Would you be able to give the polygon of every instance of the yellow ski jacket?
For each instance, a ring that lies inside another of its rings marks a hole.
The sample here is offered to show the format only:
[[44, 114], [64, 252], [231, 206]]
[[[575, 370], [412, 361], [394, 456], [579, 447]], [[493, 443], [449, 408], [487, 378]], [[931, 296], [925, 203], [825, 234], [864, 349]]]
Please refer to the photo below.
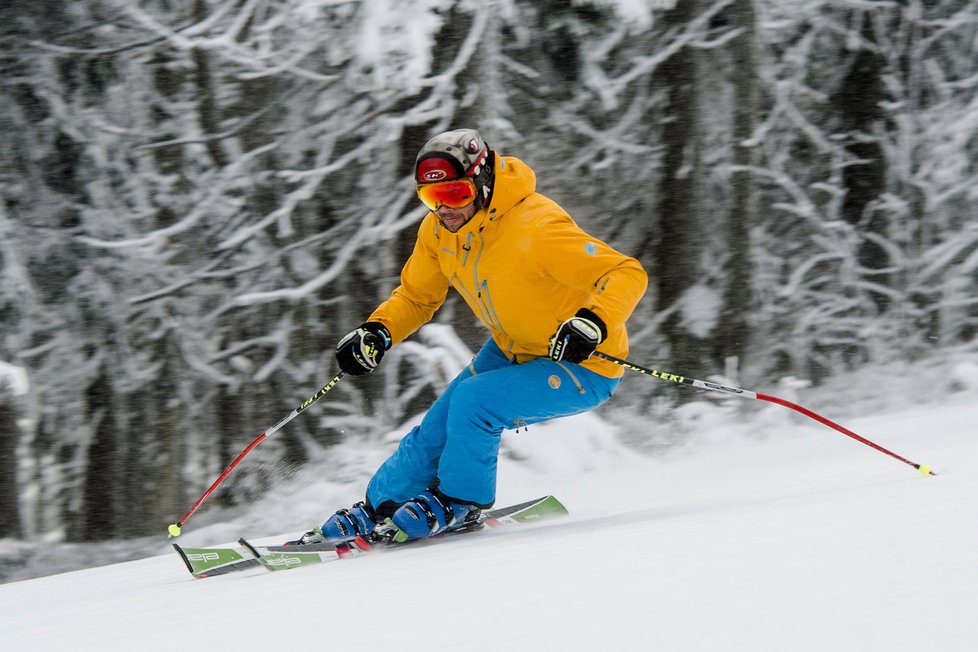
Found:
[[[386, 325], [396, 345], [431, 319], [446, 297], [449, 285], [455, 289], [489, 331], [498, 347], [518, 363], [548, 355], [549, 341], [561, 322], [573, 316], [580, 308], [589, 308], [605, 322], [609, 334], [597, 349], [617, 357], [627, 357], [628, 345], [625, 323], [646, 290], [648, 278], [640, 263], [585, 233], [557, 203], [536, 192], [536, 175], [530, 167], [516, 158], [496, 155], [494, 188], [489, 206], [479, 210], [456, 234], [446, 230], [432, 212], [421, 222], [414, 250], [402, 269], [399, 286], [368, 318]], [[583, 362], [582, 366], [607, 377], [622, 377], [623, 369], [614, 363], [593, 357]]]

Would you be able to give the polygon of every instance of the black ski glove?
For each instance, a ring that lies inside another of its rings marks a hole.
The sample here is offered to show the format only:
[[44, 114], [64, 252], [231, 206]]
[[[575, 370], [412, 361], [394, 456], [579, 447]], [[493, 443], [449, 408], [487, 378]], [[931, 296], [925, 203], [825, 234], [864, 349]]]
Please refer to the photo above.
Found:
[[362, 375], [372, 372], [382, 360], [384, 353], [392, 346], [392, 338], [388, 329], [382, 324], [378, 322], [365, 322], [340, 340], [336, 348], [336, 358], [340, 367], [344, 372], [356, 376]]
[[591, 310], [582, 308], [571, 318], [561, 323], [556, 332], [550, 339], [549, 355], [552, 360], [579, 363], [583, 362], [595, 351], [597, 347], [607, 336], [607, 328], [603, 321]]

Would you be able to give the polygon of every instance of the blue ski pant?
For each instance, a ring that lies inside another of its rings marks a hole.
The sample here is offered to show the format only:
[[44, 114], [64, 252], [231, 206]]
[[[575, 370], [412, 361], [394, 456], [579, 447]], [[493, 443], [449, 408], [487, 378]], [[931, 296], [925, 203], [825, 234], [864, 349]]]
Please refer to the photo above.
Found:
[[497, 457], [502, 431], [590, 410], [607, 400], [620, 383], [620, 379], [607, 378], [575, 364], [541, 358], [518, 364], [508, 358], [490, 338], [471, 363], [453, 380], [427, 412], [422, 421], [403, 438], [395, 452], [383, 463], [368, 484], [367, 499], [375, 507], [406, 502], [434, 485], [452, 500], [489, 508], [495, 500]]

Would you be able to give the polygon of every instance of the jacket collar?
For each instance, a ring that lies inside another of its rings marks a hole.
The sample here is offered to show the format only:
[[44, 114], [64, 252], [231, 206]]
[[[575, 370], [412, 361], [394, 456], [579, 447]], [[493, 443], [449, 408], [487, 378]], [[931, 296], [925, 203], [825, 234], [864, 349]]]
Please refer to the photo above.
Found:
[[503, 216], [536, 190], [536, 177], [534, 171], [517, 157], [496, 155], [495, 180], [490, 204], [477, 212], [455, 235], [464, 237], [470, 233], [477, 233], [489, 223]]

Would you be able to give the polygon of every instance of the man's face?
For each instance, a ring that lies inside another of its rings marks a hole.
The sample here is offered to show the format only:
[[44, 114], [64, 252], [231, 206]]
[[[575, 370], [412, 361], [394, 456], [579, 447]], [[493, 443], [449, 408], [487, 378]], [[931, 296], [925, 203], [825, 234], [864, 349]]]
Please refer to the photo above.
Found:
[[450, 232], [455, 233], [474, 216], [476, 209], [474, 201], [467, 205], [459, 208], [450, 208], [446, 206], [441, 206], [434, 212], [440, 221]]
[[418, 197], [427, 208], [435, 213], [443, 225], [450, 231], [455, 233], [472, 218], [476, 211], [475, 201], [477, 196], [477, 188], [472, 178], [468, 177], [418, 184], [417, 189]]

